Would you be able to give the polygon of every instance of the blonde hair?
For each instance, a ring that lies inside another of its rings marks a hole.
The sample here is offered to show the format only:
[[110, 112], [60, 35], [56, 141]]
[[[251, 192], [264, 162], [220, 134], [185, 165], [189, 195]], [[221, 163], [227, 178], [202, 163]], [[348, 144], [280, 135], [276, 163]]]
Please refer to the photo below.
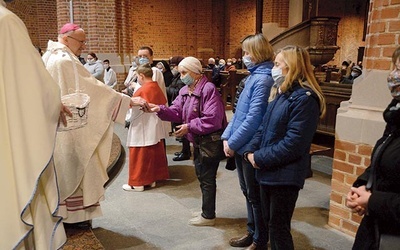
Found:
[[[286, 46], [277, 52], [277, 54], [281, 53], [281, 54], [286, 65], [287, 65], [288, 71], [282, 83], [279, 87], [282, 92], [284, 93], [292, 88], [293, 83], [296, 81], [303, 87], [309, 87], [315, 92], [318, 97], [320, 105], [320, 118], [324, 117], [326, 112], [326, 108], [325, 99], [321, 89], [315, 77], [309, 54], [306, 50], [302, 48], [297, 46], [290, 46]], [[272, 88], [271, 91], [269, 101], [271, 101], [276, 98], [277, 88]]]
[[265, 38], [263, 34], [259, 33], [260, 34], [250, 35], [248, 36], [242, 40], [242, 49], [248, 52], [252, 57], [254, 59], [256, 64], [266, 61], [272, 61], [274, 57], [274, 52], [272, 47], [267, 38]]
[[148, 64], [139, 65], [136, 70], [137, 74], [137, 75], [142, 74], [146, 77], [151, 78], [152, 78], [153, 74], [153, 71], [150, 65], [150, 64], [146, 63]]

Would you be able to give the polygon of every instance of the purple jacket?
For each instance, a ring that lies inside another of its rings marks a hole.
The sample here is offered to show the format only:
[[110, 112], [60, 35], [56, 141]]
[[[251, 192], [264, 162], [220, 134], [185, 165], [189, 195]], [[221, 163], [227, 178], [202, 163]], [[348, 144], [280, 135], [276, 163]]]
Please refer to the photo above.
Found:
[[205, 76], [201, 77], [192, 95], [189, 95], [188, 86], [181, 88], [178, 95], [169, 108], [160, 104], [160, 111], [157, 113], [160, 119], [178, 123], [188, 124], [189, 133], [186, 136], [190, 142], [194, 143], [194, 135], [205, 135], [225, 128], [227, 124], [225, 109], [220, 94], [213, 83], [209, 82]]

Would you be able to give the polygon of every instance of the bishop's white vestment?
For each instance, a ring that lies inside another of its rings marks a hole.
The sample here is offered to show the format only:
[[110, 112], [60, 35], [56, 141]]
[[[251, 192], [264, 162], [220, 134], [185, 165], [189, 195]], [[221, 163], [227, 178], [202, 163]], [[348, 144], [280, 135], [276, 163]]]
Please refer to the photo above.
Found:
[[76, 92], [76, 78], [79, 82], [79, 89], [91, 97], [88, 112], [88, 124], [81, 128], [73, 130], [60, 132], [57, 135], [56, 146], [54, 156], [59, 183], [61, 200], [59, 213], [67, 223], [75, 223], [85, 221], [102, 215], [99, 202], [104, 199], [104, 185], [108, 179], [107, 170], [111, 149], [113, 133], [114, 121], [125, 124], [125, 114], [129, 108], [130, 98], [113, 90], [103, 83], [99, 81], [88, 72], [73, 53], [64, 45], [58, 42], [49, 41], [47, 51], [42, 57], [47, 69], [61, 89], [61, 96]]

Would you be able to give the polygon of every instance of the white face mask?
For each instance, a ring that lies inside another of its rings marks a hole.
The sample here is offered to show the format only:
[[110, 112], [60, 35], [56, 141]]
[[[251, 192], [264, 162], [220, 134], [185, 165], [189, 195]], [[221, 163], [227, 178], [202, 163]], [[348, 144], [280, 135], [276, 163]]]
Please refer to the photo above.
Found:
[[282, 73], [282, 69], [280, 68], [274, 68], [276, 67], [272, 68], [271, 73], [272, 77], [275, 82], [282, 77], [283, 77]]
[[250, 68], [254, 66], [255, 66], [254, 62], [252, 62], [251, 57], [248, 55], [246, 55], [242, 57], [242, 60], [246, 67], [246, 68]]
[[87, 62], [90, 63], [94, 63], [96, 61], [93, 59], [87, 59]]

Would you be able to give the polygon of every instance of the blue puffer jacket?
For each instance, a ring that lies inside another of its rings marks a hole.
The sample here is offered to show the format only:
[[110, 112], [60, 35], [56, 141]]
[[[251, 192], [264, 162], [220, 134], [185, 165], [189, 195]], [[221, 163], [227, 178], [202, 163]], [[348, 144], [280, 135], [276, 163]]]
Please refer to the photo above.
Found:
[[310, 157], [309, 151], [313, 137], [317, 127], [320, 113], [319, 100], [316, 94], [310, 88], [303, 88], [298, 84], [294, 84], [292, 91], [277, 95], [274, 101], [269, 104], [261, 126], [245, 151], [248, 152], [254, 152], [254, 158], [257, 165], [260, 169], [256, 169], [256, 176], [261, 185], [294, 185], [303, 188]]
[[249, 69], [250, 73], [251, 73], [245, 82], [245, 86], [239, 98], [235, 113], [232, 119], [229, 123], [222, 136], [222, 140], [227, 140], [230, 148], [239, 154], [243, 154], [245, 148], [256, 132], [261, 123], [267, 107], [270, 90], [274, 82], [271, 76], [271, 70], [274, 62], [268, 61], [259, 64]]

